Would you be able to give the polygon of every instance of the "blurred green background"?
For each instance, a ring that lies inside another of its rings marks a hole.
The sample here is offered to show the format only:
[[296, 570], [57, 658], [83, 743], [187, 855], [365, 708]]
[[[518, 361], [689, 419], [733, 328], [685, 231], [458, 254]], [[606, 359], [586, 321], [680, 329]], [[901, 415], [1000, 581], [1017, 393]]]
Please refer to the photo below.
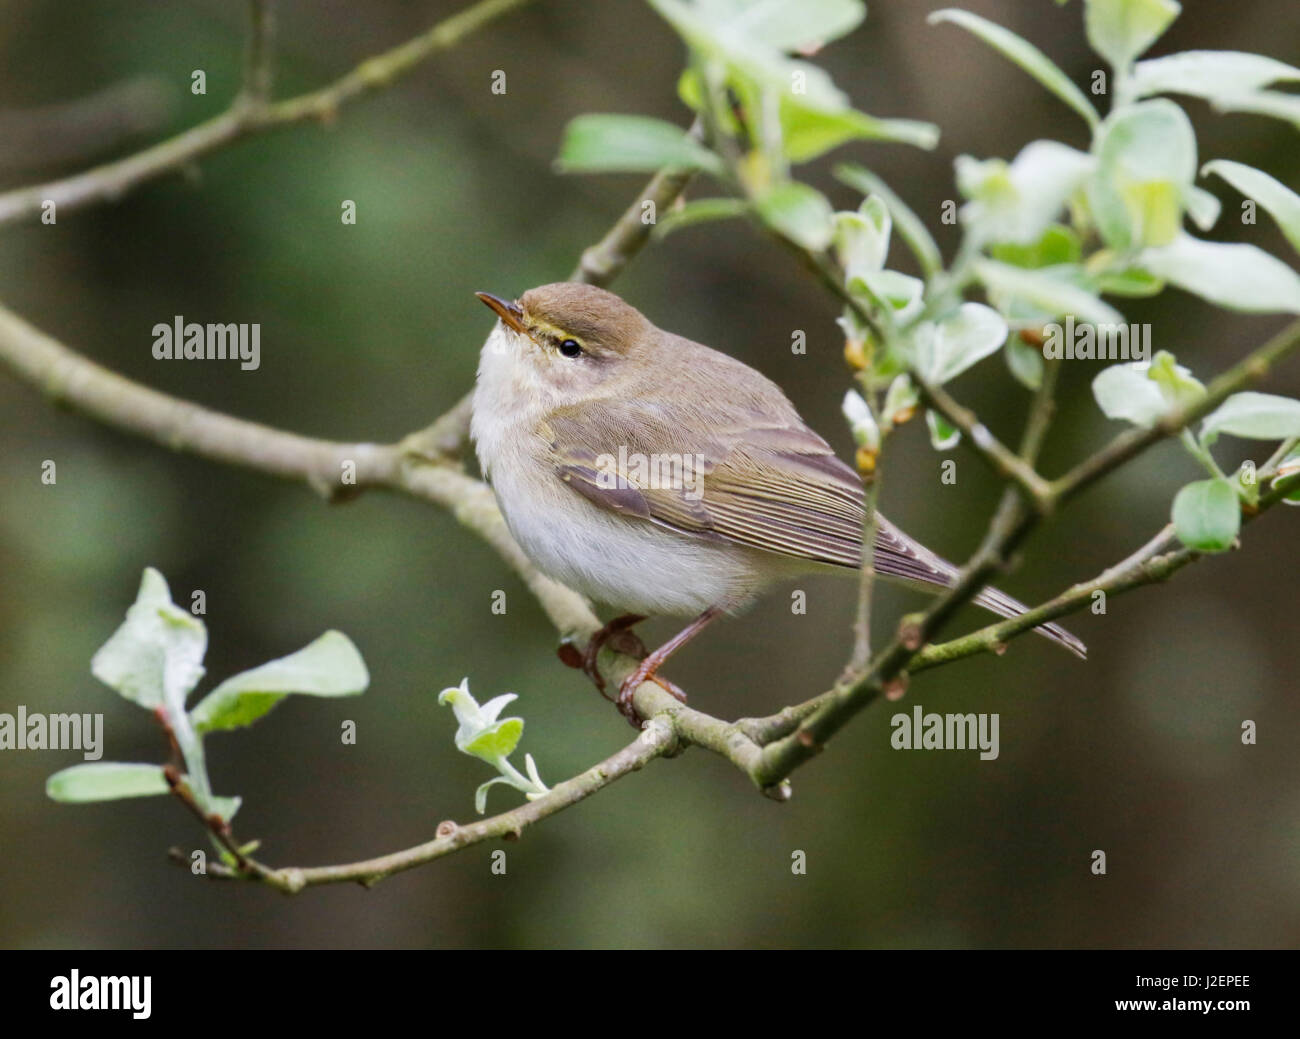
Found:
[[[1038, 639], [916, 679], [902, 707], [1001, 713], [1001, 757], [891, 751], [888, 705], [874, 705], [794, 779], [795, 799], [782, 807], [757, 796], [734, 768], [700, 750], [650, 767], [507, 844], [508, 874], [493, 876], [485, 844], [378, 886], [313, 889], [292, 900], [258, 887], [203, 883], [165, 861], [166, 848], [206, 846], [194, 823], [167, 797], [74, 808], [46, 800], [43, 780], [79, 753], [0, 751], [0, 945], [21, 947], [504, 946], [1294, 946], [1300, 933], [1300, 702], [1295, 661], [1297, 515], [1281, 508], [1247, 530], [1244, 547], [1070, 622], [1092, 651], [1083, 664]], [[39, 327], [129, 378], [240, 416], [335, 439], [390, 441], [425, 424], [467, 392], [490, 318], [472, 292], [511, 294], [563, 276], [639, 190], [642, 177], [560, 178], [550, 168], [565, 121], [585, 111], [639, 112], [686, 123], [675, 93], [682, 45], [643, 3], [542, 0], [433, 60], [391, 90], [345, 109], [334, 126], [304, 125], [241, 143], [117, 203], [0, 233], [0, 299]], [[207, 741], [217, 791], [245, 797], [238, 828], [272, 865], [344, 862], [425, 841], [442, 818], [470, 819], [474, 787], [492, 773], [452, 747], [453, 720], [435, 694], [467, 674], [478, 697], [517, 691], [529, 750], [552, 782], [600, 760], [630, 738], [625, 722], [554, 655], [555, 634], [523, 586], [490, 550], [442, 511], [380, 492], [328, 507], [303, 487], [176, 454], [52, 407], [6, 373], [0, 374], [0, 710], [104, 712], [107, 760], [161, 760], [164, 748], [150, 719], [89, 676], [89, 658], [118, 625], [147, 564], [165, 573], [179, 602], [206, 591], [210, 681], [296, 649], [331, 626], [351, 635], [373, 672], [370, 692], [351, 701], [288, 700], [254, 728]], [[0, 177], [5, 187], [48, 179], [141, 146], [220, 111], [238, 85], [245, 5], [205, 0], [9, 2], [0, 25]], [[960, 30], [924, 24], [935, 3], [877, 0], [865, 25], [819, 58], [864, 111], [937, 121], [944, 133], [936, 152], [859, 144], [842, 148], [807, 174], [843, 208], [858, 199], [829, 177], [830, 162], [850, 158], [877, 169], [929, 222], [950, 254], [955, 230], [937, 225], [956, 154], [1009, 157], [1039, 136], [1086, 147], [1084, 124], [1017, 70]], [[834, 305], [782, 250], [740, 222], [688, 229], [647, 250], [614, 286], [659, 324], [742, 357], [784, 386], [807, 419], [848, 456], [849, 439], [837, 409], [847, 383]], [[699, 707], [726, 716], [768, 713], [826, 687], [848, 654], [853, 584], [810, 578], [807, 616], [792, 616], [785, 590], [691, 646], [669, 669]], [[1197, 472], [1179, 447], [1167, 443], [1093, 491], [1032, 539], [1003, 587], [1033, 602], [1126, 556], [1165, 521], [1173, 491]], [[311, 89], [463, 5], [425, 1], [279, 3], [278, 96]], [[890, 518], [951, 559], [973, 549], [998, 490], [972, 455], [958, 450], [958, 484], [944, 487], [921, 422], [892, 441], [882, 499]], [[1226, 366], [1280, 325], [1275, 319], [1227, 314], [1176, 291], [1124, 308], [1201, 376]], [[1300, 9], [1285, 0], [1190, 3], [1154, 53], [1211, 46], [1300, 58]], [[1300, 187], [1297, 128], [1188, 101], [1206, 158], [1238, 158]], [[262, 323], [262, 367], [153, 361], [151, 327], [179, 313], [189, 320]], [[967, 6], [1028, 36], [1084, 84], [1097, 62], [1082, 41], [1080, 4], [972, 0]], [[1114, 434], [1087, 390], [1100, 362], [1071, 362], [1063, 372], [1061, 417], [1043, 463], [1053, 475]], [[1001, 436], [1017, 436], [1027, 398], [994, 357], [954, 387]], [[1274, 226], [1238, 227], [1239, 197], [1211, 181], [1227, 205], [1215, 236], [1253, 241], [1295, 261]], [[886, 590], [879, 630], [924, 600]], [[1269, 390], [1300, 393], [1300, 363], [1276, 371]], [[1239, 743], [1244, 718], [1259, 723], [1258, 746]], [[1092, 850], [1107, 851], [1108, 876], [1089, 873]], [[207, 96], [188, 92], [195, 68], [207, 70]], [[357, 225], [340, 224], [341, 200], [357, 201]], [[58, 462], [57, 486], [39, 482], [44, 458]], [[807, 356], [790, 354], [794, 328], [808, 332]], [[358, 723], [357, 746], [338, 740], [345, 719]], [[807, 852], [807, 876], [791, 875], [793, 851]], [[507, 592], [506, 616], [490, 612], [493, 590]], [[489, 91], [495, 69], [507, 71], [507, 94]], [[644, 631], [653, 643], [674, 629], [659, 620]], [[87, 126], [80, 104], [105, 106]], [[494, 789], [492, 809], [517, 797]]]

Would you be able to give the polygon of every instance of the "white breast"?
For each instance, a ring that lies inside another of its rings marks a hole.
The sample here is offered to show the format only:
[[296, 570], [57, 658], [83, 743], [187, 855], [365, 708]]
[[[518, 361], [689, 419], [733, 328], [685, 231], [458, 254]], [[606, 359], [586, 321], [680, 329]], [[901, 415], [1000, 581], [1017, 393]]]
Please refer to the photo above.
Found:
[[747, 604], [761, 589], [772, 561], [761, 573], [759, 554], [743, 547], [695, 539], [640, 520], [615, 515], [595, 505], [561, 482], [548, 458], [549, 446], [533, 433], [552, 406], [549, 388], [531, 381], [528, 367], [513, 363], [511, 336], [499, 325], [485, 345], [480, 362], [471, 429], [483, 473], [487, 476], [512, 534], [539, 570], [592, 598], [625, 611], [655, 615], [692, 615], [717, 604], [733, 610]]

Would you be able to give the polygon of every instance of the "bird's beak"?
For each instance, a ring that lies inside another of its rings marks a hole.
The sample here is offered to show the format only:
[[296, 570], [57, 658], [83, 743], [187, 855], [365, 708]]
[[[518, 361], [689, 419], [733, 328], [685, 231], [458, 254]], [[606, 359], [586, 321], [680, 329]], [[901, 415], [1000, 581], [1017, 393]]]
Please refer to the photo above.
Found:
[[517, 302], [504, 300], [492, 294], [484, 292], [477, 292], [476, 296], [497, 314], [501, 321], [508, 327], [521, 334], [527, 334], [523, 321], [523, 311]]

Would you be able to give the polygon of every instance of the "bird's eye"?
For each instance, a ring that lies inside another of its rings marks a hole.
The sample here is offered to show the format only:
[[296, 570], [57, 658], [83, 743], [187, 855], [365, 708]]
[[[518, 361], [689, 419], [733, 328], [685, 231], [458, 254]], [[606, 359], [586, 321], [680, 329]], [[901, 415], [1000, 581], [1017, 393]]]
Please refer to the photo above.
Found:
[[569, 338], [563, 340], [559, 345], [560, 352], [567, 358], [575, 358], [581, 355], [583, 351], [581, 345], [574, 339]]

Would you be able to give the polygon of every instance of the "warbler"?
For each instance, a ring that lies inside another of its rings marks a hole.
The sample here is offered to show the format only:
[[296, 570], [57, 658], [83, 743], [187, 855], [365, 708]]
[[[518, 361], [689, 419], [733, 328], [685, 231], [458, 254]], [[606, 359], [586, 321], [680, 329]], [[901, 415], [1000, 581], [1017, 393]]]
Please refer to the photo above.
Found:
[[[666, 660], [718, 616], [740, 612], [773, 584], [815, 571], [855, 575], [861, 566], [865, 510], [861, 480], [801, 418], [779, 386], [740, 360], [657, 327], [618, 295], [584, 283], [556, 283], [533, 288], [513, 302], [482, 291], [476, 294], [499, 318], [483, 348], [477, 375], [471, 431], [478, 459], [514, 538], [541, 572], [624, 613], [605, 626], [588, 644], [582, 666], [604, 692], [595, 657], [604, 643], [650, 615], [695, 617], [681, 632], [647, 656], [622, 684], [615, 702], [633, 723], [632, 692], [651, 678], [680, 696], [680, 690], [656, 674]], [[884, 577], [933, 589], [951, 585], [958, 569], [878, 515], [873, 567]], [[973, 600], [1002, 618], [1023, 614], [1028, 607], [990, 586]], [[1083, 658], [1084, 643], [1053, 623], [1034, 629]]]

